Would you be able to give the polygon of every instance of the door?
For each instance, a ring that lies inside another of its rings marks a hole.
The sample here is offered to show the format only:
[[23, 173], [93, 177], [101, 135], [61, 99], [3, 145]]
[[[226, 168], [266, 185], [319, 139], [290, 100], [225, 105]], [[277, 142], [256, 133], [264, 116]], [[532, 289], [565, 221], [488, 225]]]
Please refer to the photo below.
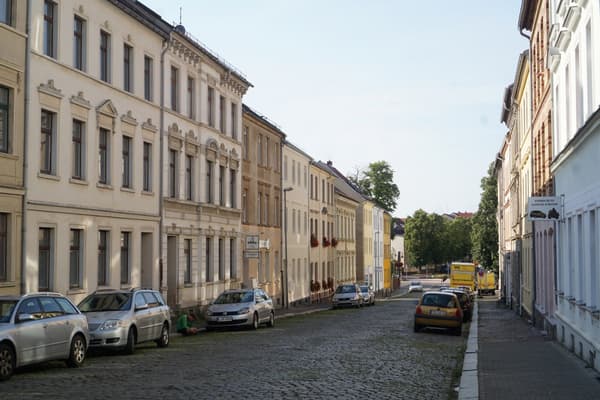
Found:
[[143, 295], [149, 310], [150, 316], [149, 315], [151, 326], [149, 330], [149, 340], [155, 339], [160, 337], [163, 320], [160, 306], [161, 305], [154, 293], [150, 292], [143, 292]]
[[167, 302], [170, 307], [175, 308], [178, 303], [178, 299], [177, 288], [178, 285], [177, 280], [178, 263], [177, 250], [177, 236], [168, 236], [167, 241]]
[[[15, 318], [16, 330], [15, 334], [17, 346], [17, 360], [19, 360], [19, 365], [23, 365], [38, 361], [42, 361], [50, 358], [46, 344], [46, 334], [44, 326], [47, 324], [43, 319], [43, 313], [41, 307], [37, 298], [28, 298], [23, 300], [20, 304]], [[26, 315], [33, 317], [33, 320], [20, 320]]]
[[142, 287], [149, 288], [154, 288], [159, 287], [160, 283], [157, 285], [154, 284], [155, 281], [154, 274], [153, 241], [153, 237], [152, 233], [141, 233], [141, 279]]
[[39, 300], [42, 307], [45, 325], [44, 326], [46, 333], [46, 339], [49, 356], [53, 358], [64, 358], [68, 357], [70, 348], [70, 331], [68, 328], [70, 318], [64, 312], [56, 300], [51, 297], [40, 297]]
[[137, 292], [134, 296], [135, 317], [138, 335], [137, 340], [139, 342], [147, 341], [151, 338], [153, 323], [152, 314], [152, 310], [148, 306], [142, 292]]

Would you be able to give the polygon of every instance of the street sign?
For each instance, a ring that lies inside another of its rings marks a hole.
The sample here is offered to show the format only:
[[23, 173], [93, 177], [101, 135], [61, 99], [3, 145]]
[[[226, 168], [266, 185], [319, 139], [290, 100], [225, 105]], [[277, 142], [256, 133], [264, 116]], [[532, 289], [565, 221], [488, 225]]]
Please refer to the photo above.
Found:
[[259, 243], [259, 248], [262, 249], [269, 249], [270, 247], [270, 240], [266, 239], [268, 240], [260, 240]]
[[245, 249], [248, 250], [258, 250], [259, 248], [259, 235], [247, 235], [246, 238], [246, 244]]
[[529, 221], [542, 220], [559, 220], [561, 207], [559, 197], [545, 197], [535, 196], [533, 197], [529, 197], [527, 217]]
[[244, 253], [244, 257], [247, 258], [259, 258], [259, 250], [245, 250]]

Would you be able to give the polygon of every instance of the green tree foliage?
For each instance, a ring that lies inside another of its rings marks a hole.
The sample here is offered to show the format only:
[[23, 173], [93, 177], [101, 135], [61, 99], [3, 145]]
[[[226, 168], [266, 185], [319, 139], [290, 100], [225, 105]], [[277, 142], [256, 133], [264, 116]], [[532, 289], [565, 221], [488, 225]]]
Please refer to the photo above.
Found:
[[430, 260], [429, 251], [429, 239], [428, 235], [429, 231], [429, 222], [427, 213], [420, 209], [405, 221], [405, 254], [407, 264], [411, 266], [420, 267], [428, 264]]
[[472, 245], [471, 241], [472, 221], [470, 218], [455, 218], [447, 223], [446, 232], [448, 248], [448, 255], [447, 260], [452, 261], [467, 261], [471, 260], [471, 253]]
[[361, 191], [362, 193], [371, 198], [376, 202], [378, 206], [390, 213], [394, 211], [397, 205], [396, 201], [400, 194], [398, 187], [394, 182], [394, 172], [386, 161], [378, 161], [370, 164], [367, 170], [362, 171], [358, 169], [347, 178], [354, 183]]
[[488, 170], [488, 176], [481, 179], [481, 186], [482, 192], [478, 210], [473, 218], [471, 238], [473, 259], [485, 268], [488, 268], [498, 272], [498, 231], [496, 215], [498, 203], [497, 194], [497, 179], [494, 173], [494, 164], [492, 163]]

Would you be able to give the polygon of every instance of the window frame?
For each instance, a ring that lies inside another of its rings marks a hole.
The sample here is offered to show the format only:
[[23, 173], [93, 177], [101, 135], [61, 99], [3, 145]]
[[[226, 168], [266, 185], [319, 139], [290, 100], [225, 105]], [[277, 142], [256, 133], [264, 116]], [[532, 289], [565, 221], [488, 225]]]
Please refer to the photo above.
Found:
[[98, 174], [98, 180], [100, 184], [109, 185], [110, 183], [110, 138], [111, 132], [107, 129], [103, 128], [99, 128], [99, 140], [98, 144], [99, 156], [98, 165], [99, 169]]
[[130, 93], [134, 93], [134, 57], [133, 46], [129, 45], [128, 43], [124, 43], [123, 48], [123, 89]]
[[192, 275], [191, 260], [192, 256], [191, 251], [192, 253], [191, 239], [186, 238], [184, 241], [184, 255], [185, 259], [184, 280], [184, 284], [192, 284]]
[[133, 185], [132, 182], [132, 148], [133, 138], [132, 138], [123, 134], [122, 139], [122, 168], [123, 172], [122, 177], [122, 187], [131, 189]]
[[73, 19], [74, 23], [73, 28], [74, 43], [73, 52], [73, 67], [81, 71], [85, 71], [86, 69], [86, 20], [78, 15], [75, 14]]
[[[53, 277], [54, 251], [54, 229], [47, 227], [40, 227], [38, 231], [38, 291], [49, 291], [53, 288], [52, 281]], [[42, 274], [47, 282], [46, 286], [40, 286]], [[41, 263], [43, 259], [45, 262]]]
[[130, 267], [131, 267], [131, 231], [122, 231], [120, 239], [120, 281], [121, 285], [125, 285], [130, 283], [131, 275]]
[[185, 179], [186, 191], [185, 189], [186, 195], [186, 199], [190, 201], [193, 200], [193, 177], [194, 173], [193, 168], [193, 156], [186, 154]]
[[9, 275], [9, 223], [10, 219], [8, 213], [0, 213], [0, 282], [5, 282], [9, 281], [10, 276]]
[[77, 119], [72, 119], [72, 167], [71, 178], [79, 180], [85, 180], [85, 172], [84, 168], [85, 162], [85, 122]]
[[169, 187], [169, 197], [176, 198], [178, 194], [177, 191], [177, 161], [178, 151], [174, 149], [169, 149], [169, 161], [168, 159], [169, 165], [169, 179], [168, 183]]
[[56, 50], [57, 50], [56, 42], [57, 36], [56, 22], [57, 12], [57, 4], [51, 0], [44, 0], [43, 15], [43, 54], [52, 58], [57, 58]]
[[70, 229], [69, 268], [69, 289], [77, 289], [82, 287], [83, 267], [83, 229], [73, 228]]
[[[55, 171], [55, 146], [56, 142], [55, 138], [56, 132], [56, 113], [42, 108], [41, 115], [41, 139], [40, 162], [40, 172], [49, 175], [54, 175]], [[49, 126], [43, 124], [44, 116], [46, 116], [46, 121], [50, 122]]]
[[4, 0], [5, 4], [4, 10], [4, 19], [0, 19], [0, 23], [3, 23], [9, 26], [13, 26], [12, 16], [13, 14], [13, 1], [11, 0]]
[[152, 143], [145, 141], [143, 143], [143, 191], [148, 192], [152, 192]]
[[175, 66], [171, 65], [171, 80], [170, 78], [171, 86], [171, 110], [179, 113], [179, 69]]
[[8, 87], [0, 85], [0, 122], [1, 120], [0, 129], [0, 153], [4, 153], [6, 154], [10, 153], [11, 137], [11, 111], [12, 89]]
[[153, 62], [154, 62], [153, 58], [147, 55], [144, 55], [144, 99], [151, 102], [153, 101], [153, 73], [154, 67]]
[[100, 51], [100, 80], [107, 83], [111, 83], [111, 34], [104, 30], [100, 30], [100, 43], [99, 47]]
[[97, 267], [98, 271], [98, 277], [97, 286], [108, 286], [110, 281], [109, 271], [110, 271], [109, 265], [110, 255], [110, 231], [102, 229], [98, 231], [98, 263]]

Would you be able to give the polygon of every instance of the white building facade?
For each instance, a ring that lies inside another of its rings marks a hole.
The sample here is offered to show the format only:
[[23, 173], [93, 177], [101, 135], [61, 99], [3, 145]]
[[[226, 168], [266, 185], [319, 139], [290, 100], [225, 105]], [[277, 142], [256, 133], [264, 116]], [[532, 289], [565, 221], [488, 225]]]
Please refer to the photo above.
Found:
[[562, 200], [561, 217], [556, 224], [557, 238], [557, 340], [596, 369], [600, 370], [600, 274], [598, 267], [600, 263], [600, 176], [598, 172], [598, 155], [600, 151], [600, 113], [598, 109], [600, 101], [599, 71], [600, 21], [600, 3], [591, 1], [554, 1], [551, 5], [551, 22], [549, 58], [548, 62], [552, 73], [553, 106], [554, 158], [551, 168], [555, 177], [556, 193]]
[[381, 291], [384, 287], [384, 270], [383, 266], [384, 254], [384, 220], [383, 216], [384, 214], [383, 209], [377, 206], [374, 206], [372, 211], [373, 215], [372, 222], [373, 220], [373, 231], [372, 235], [373, 241], [373, 259], [374, 263], [373, 265], [374, 269], [373, 282], [369, 282], [372, 284], [375, 291]]

